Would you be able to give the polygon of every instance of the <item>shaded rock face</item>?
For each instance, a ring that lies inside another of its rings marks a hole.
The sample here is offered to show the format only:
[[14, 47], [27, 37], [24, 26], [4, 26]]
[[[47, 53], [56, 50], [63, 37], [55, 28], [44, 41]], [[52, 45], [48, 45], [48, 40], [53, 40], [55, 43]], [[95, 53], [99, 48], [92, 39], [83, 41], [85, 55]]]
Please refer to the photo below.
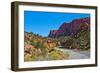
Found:
[[58, 30], [51, 30], [49, 34], [49, 37], [55, 37], [55, 35], [57, 31]]
[[[89, 25], [90, 23], [90, 18], [83, 18], [79, 19], [72, 20], [72, 22], [68, 23], [64, 22], [58, 29], [59, 30], [51, 30], [48, 36], [53, 38], [56, 37], [63, 36], [67, 36], [75, 34], [80, 30], [78, 29], [85, 30], [83, 29], [87, 29], [91, 26]], [[84, 27], [85, 28], [82, 27], [81, 29], [80, 25], [82, 24], [86, 24], [83, 26], [86, 26], [86, 28]]]

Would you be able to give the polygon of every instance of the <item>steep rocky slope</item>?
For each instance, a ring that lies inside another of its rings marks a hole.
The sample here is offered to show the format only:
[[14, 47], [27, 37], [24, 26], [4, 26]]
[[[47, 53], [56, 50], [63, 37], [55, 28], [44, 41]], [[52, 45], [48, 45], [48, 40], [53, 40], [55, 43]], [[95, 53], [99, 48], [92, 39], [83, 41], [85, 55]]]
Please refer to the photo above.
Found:
[[65, 23], [61, 24], [61, 26], [57, 29], [59, 30], [51, 30], [48, 36], [53, 38], [53, 37], [66, 36], [73, 35], [77, 33], [78, 33], [79, 29], [79, 26], [82, 24], [87, 24], [83, 26], [86, 26], [86, 29], [85, 27], [80, 30], [89, 29], [87, 28], [91, 26], [89, 25], [90, 23], [90, 18], [83, 18], [79, 19], [71, 20], [73, 21], [69, 23], [63, 22]]
[[47, 37], [43, 37], [37, 34], [35, 34], [31, 32], [29, 33], [30, 32], [25, 32], [24, 37], [25, 37], [24, 40], [25, 38], [24, 51], [24, 60], [27, 61], [37, 61], [52, 60], [57, 60], [68, 59], [68, 57], [69, 55], [62, 52], [62, 51], [54, 49], [58, 46], [59, 46], [59, 43], [54, 39], [49, 38]]

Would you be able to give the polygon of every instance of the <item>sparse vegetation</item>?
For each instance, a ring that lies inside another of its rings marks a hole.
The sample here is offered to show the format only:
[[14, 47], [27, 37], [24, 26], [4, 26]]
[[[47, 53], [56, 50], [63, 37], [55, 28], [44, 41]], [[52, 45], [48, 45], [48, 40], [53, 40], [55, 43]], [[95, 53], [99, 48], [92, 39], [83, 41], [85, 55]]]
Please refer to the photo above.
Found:
[[67, 59], [68, 57], [68, 55], [64, 54], [62, 51], [58, 50], [55, 49], [55, 47], [59, 46], [59, 41], [58, 43], [57, 39], [46, 38], [45, 36], [45, 38], [40, 36], [41, 35], [34, 34], [31, 32], [32, 33], [25, 32], [25, 46], [24, 49], [25, 49], [24, 53], [25, 51], [24, 56], [25, 56], [24, 59], [26, 61], [37, 61], [50, 60], [54, 60]]

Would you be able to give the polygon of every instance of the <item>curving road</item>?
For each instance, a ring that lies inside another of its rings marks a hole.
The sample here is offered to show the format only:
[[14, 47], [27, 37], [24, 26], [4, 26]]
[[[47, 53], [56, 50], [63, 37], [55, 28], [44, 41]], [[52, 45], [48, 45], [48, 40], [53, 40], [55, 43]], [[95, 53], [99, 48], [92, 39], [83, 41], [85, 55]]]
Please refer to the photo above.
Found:
[[55, 48], [58, 50], [60, 50], [64, 52], [65, 53], [69, 53], [70, 57], [69, 55], [69, 59], [86, 59], [90, 58], [90, 50], [84, 51], [75, 50], [71, 49], [59, 48]]

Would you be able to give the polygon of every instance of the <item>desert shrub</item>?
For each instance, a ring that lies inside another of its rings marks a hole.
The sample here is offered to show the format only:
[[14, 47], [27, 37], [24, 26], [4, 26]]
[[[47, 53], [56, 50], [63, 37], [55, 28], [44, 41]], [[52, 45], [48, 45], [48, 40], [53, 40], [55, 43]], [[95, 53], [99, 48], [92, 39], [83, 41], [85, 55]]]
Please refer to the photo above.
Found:
[[77, 39], [77, 40], [79, 43], [78, 44], [80, 49], [82, 50], [86, 50], [90, 49], [90, 31], [88, 30], [83, 30], [81, 31], [80, 31], [79, 35]]
[[70, 47], [71, 49], [75, 49], [78, 48], [78, 44], [75, 43], [77, 42], [73, 42], [71, 46]]
[[60, 58], [60, 54], [59, 56], [58, 51], [55, 50], [53, 51], [49, 54], [50, 59], [53, 60], [59, 60]]
[[33, 61], [32, 57], [31, 57], [27, 55], [25, 56], [24, 57], [24, 61]]
[[54, 51], [50, 52], [49, 56], [50, 60], [57, 60], [68, 59], [69, 55], [68, 53], [64, 54], [62, 51], [58, 50], [52, 50]]
[[24, 61], [32, 61], [36, 60], [36, 56], [32, 53], [33, 54], [28, 55], [30, 54], [25, 55], [24, 57]]
[[63, 40], [62, 39], [61, 44], [62, 46], [69, 49], [73, 49], [75, 47], [71, 47], [75, 45], [71, 45], [74, 44], [74, 39], [71, 37], [68, 38]]

